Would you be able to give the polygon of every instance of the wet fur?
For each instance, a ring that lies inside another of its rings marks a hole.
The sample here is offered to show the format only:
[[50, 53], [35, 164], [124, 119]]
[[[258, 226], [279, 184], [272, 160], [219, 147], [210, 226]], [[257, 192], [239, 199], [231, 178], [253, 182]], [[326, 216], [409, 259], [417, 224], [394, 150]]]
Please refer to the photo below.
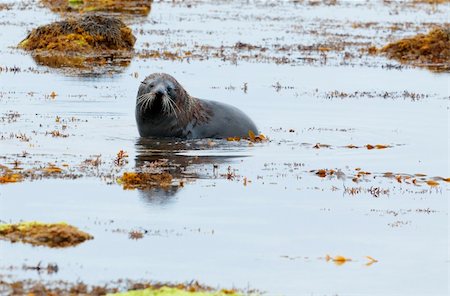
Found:
[[234, 107], [217, 102], [202, 100], [196, 98], [189, 95], [186, 91], [172, 76], [162, 73], [154, 73], [146, 78], [140, 85], [136, 102], [136, 119], [139, 132], [142, 137], [172, 137], [189, 139], [196, 138], [213, 138], [242, 137], [247, 136], [250, 129], [257, 134], [257, 129], [253, 122], [241, 111]]

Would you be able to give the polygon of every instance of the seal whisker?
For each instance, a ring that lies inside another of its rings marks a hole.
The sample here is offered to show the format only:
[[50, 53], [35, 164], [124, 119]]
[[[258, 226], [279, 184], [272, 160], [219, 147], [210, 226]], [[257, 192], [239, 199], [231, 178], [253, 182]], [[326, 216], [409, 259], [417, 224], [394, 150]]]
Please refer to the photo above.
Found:
[[142, 95], [137, 98], [137, 100], [141, 100], [150, 98], [154, 97], [154, 94], [152, 93], [146, 93]]
[[137, 98], [138, 101], [144, 98], [150, 94], [148, 93], [143, 93], [145, 94], [141, 95], [138, 97]]
[[152, 103], [155, 98], [155, 95], [152, 93], [147, 93], [142, 95], [137, 98], [137, 106], [139, 106], [139, 112], [142, 114], [150, 107]]
[[143, 111], [144, 112], [146, 111], [144, 110], [151, 109], [151, 106], [155, 97], [153, 96], [147, 96], [144, 104]]
[[140, 113], [143, 114], [146, 108], [146, 105], [148, 101], [148, 99], [144, 99], [146, 100], [142, 101], [140, 108]]
[[168, 96], [165, 94], [163, 94], [162, 99], [161, 97], [162, 101], [163, 112], [167, 114], [171, 114], [171, 110], [170, 105], [168, 101]]
[[167, 113], [171, 114], [172, 113], [172, 109], [170, 105], [170, 100], [169, 98], [165, 93], [162, 98], [163, 102], [163, 110]]
[[171, 108], [171, 112], [176, 118], [178, 122], [178, 115], [174, 106], [176, 106], [172, 99], [171, 100], [170, 96], [167, 96], [167, 102], [169, 106]]
[[166, 96], [164, 94], [162, 98], [161, 97], [162, 103], [162, 109], [163, 113], [168, 114], [168, 113], [170, 114], [168, 105]]
[[137, 107], [138, 105], [139, 109], [139, 112], [142, 114], [144, 110], [145, 105], [148, 99], [144, 96], [143, 96], [138, 99]]
[[172, 103], [175, 108], [176, 106], [176, 108], [181, 115], [181, 110], [177, 104], [172, 100], [172, 97], [171, 99], [169, 95], [169, 99], [171, 103]]

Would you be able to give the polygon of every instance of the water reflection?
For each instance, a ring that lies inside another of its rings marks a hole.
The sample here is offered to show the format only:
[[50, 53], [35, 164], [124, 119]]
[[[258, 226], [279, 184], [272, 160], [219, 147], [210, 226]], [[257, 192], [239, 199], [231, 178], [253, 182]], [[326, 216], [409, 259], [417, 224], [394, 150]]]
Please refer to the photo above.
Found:
[[130, 64], [134, 54], [132, 52], [118, 51], [116, 52], [112, 51], [107, 54], [102, 53], [98, 54], [84, 55], [65, 53], [33, 53], [32, 56], [36, 64], [52, 68], [61, 69], [70, 72], [74, 71], [83, 76], [94, 76], [115, 73], [122, 73]]
[[229, 164], [235, 159], [248, 156], [245, 153], [248, 146], [234, 143], [232, 145], [226, 141], [218, 140], [211, 141], [206, 139], [185, 141], [169, 139], [150, 139], [138, 138], [136, 142], [136, 153], [135, 164], [137, 172], [151, 166], [156, 162], [164, 162], [164, 171], [169, 173], [173, 176], [175, 180], [180, 180], [182, 185], [173, 185], [168, 188], [164, 188], [139, 190], [141, 196], [149, 203], [155, 204], [167, 203], [179, 191], [183, 189], [184, 184], [195, 181], [199, 179], [210, 179], [219, 178], [218, 168]]

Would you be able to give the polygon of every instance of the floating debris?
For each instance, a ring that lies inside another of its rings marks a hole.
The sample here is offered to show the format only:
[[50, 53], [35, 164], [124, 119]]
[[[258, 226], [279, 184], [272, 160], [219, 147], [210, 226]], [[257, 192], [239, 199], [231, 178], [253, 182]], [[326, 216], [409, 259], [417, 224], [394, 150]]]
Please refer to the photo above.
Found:
[[10, 4], [4, 3], [0, 3], [0, 11], [5, 10], [10, 10], [12, 5]]
[[352, 260], [351, 258], [347, 258], [343, 256], [339, 255], [332, 257], [331, 256], [327, 254], [325, 257], [325, 260], [328, 262], [332, 261], [333, 262], [337, 265], [342, 265]]
[[16, 224], [4, 224], [0, 225], [0, 239], [8, 240], [14, 243], [17, 242], [29, 243], [35, 246], [45, 246], [53, 248], [60, 248], [74, 246], [79, 244], [87, 240], [94, 239], [91, 235], [82, 231], [75, 227], [64, 223], [51, 223], [49, 224], [37, 222], [23, 222]]
[[333, 176], [336, 172], [335, 170], [331, 169], [318, 169], [320, 170], [315, 171], [317, 170], [310, 171], [313, 172], [318, 176], [322, 178], [325, 178], [327, 176]]
[[433, 186], [437, 186], [440, 184], [436, 181], [432, 180], [427, 180], [426, 183], [430, 186], [435, 187]]
[[373, 264], [378, 262], [379, 261], [370, 256], [366, 256], [367, 259], [369, 260], [368, 263], [364, 264], [367, 266], [371, 266]]
[[7, 167], [2, 165], [0, 165], [0, 184], [15, 183], [23, 181], [23, 176], [19, 173], [15, 172]]
[[123, 166], [128, 163], [128, 159], [127, 161], [128, 156], [127, 152], [122, 150], [120, 150], [117, 154], [115, 161], [114, 159], [114, 164], [117, 166]]
[[375, 145], [368, 144], [364, 146], [369, 150], [376, 149], [384, 149], [389, 148], [392, 146], [386, 145], [377, 144]]
[[0, 184], [10, 183], [14, 183], [19, 182], [23, 180], [23, 177], [19, 174], [11, 173], [7, 173], [5, 174], [0, 176]]
[[[327, 177], [331, 179], [335, 178], [340, 179], [345, 179], [345, 177], [352, 178], [352, 182], [358, 183], [361, 181], [369, 181], [369, 179], [374, 179], [382, 177], [396, 181], [398, 183], [402, 183], [409, 185], [421, 186], [422, 184], [426, 184], [432, 187], [436, 187], [440, 185], [439, 181], [450, 182], [450, 178], [446, 178], [438, 176], [427, 179], [425, 174], [414, 174], [396, 173], [390, 172], [380, 173], [365, 171], [358, 167], [354, 169], [354, 172], [349, 172], [345, 173], [338, 169], [325, 169], [311, 170], [308, 172], [312, 173], [321, 178]], [[352, 195], [363, 193], [369, 193], [375, 197], [379, 197], [381, 195], [389, 195], [389, 190], [378, 188], [380, 187], [360, 188], [349, 187], [345, 189], [345, 193]], [[377, 149], [383, 149], [382, 147]]]
[[49, 166], [41, 170], [45, 173], [52, 174], [58, 174], [63, 172], [63, 170], [61, 168], [57, 167], [53, 164], [50, 164]]
[[229, 137], [228, 136], [227, 141], [236, 141], [238, 142], [242, 140], [247, 140], [254, 143], [257, 142], [264, 142], [268, 141], [268, 138], [264, 135], [263, 134], [255, 135], [255, 133], [253, 131], [249, 130], [248, 135], [248, 137], [240, 138], [242, 137]]
[[45, 272], [48, 274], [53, 274], [58, 272], [59, 270], [59, 268], [57, 264], [48, 263], [47, 266], [43, 265], [40, 264], [43, 262], [39, 262], [37, 265], [33, 266], [31, 266], [24, 264], [22, 267], [23, 270], [34, 270], [38, 272], [39, 274], [43, 272]]
[[325, 148], [329, 148], [332, 146], [327, 144], [316, 143], [312, 148], [316, 149]]
[[129, 232], [129, 238], [133, 240], [138, 240], [143, 238], [144, 237], [144, 233], [142, 231], [134, 230]]

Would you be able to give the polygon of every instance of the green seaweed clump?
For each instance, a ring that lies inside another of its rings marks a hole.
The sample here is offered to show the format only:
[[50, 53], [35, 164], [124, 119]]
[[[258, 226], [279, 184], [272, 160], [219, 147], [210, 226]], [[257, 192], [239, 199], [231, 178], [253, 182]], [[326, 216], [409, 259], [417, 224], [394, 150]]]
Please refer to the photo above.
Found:
[[55, 12], [77, 12], [82, 13], [96, 11], [108, 12], [125, 13], [143, 15], [148, 15], [151, 9], [152, 0], [41, 0], [43, 3], [45, 5]]
[[109, 294], [107, 295], [112, 296], [240, 296], [243, 295], [233, 290], [223, 290], [214, 292], [208, 291], [187, 291], [182, 289], [169, 287], [163, 287], [158, 289], [149, 288], [141, 290], [135, 290], [121, 293]]

